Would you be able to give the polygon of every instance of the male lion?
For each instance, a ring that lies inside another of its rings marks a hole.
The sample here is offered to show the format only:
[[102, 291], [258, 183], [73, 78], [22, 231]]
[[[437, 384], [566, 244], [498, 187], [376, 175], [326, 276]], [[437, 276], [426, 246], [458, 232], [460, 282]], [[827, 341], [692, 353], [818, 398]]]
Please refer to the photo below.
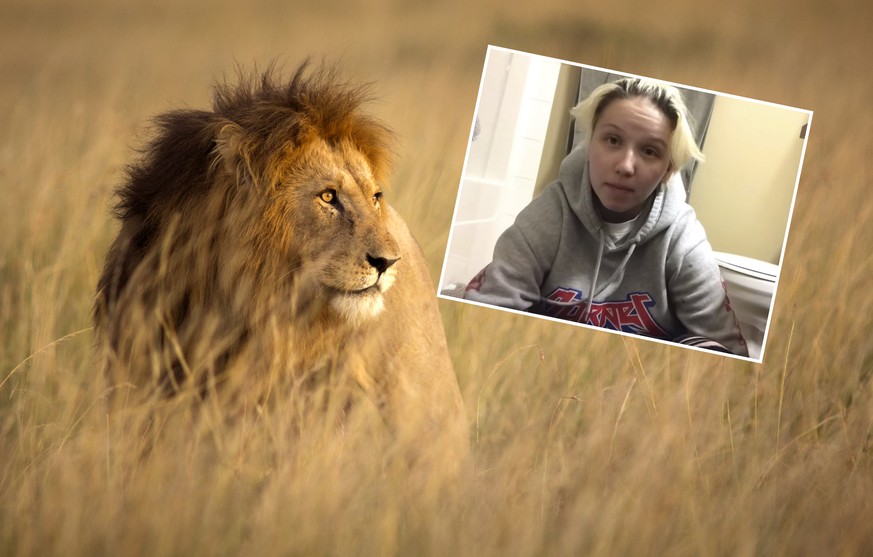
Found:
[[310, 72], [304, 62], [287, 83], [280, 82], [273, 70], [215, 86], [213, 111], [177, 110], [157, 117], [158, 132], [138, 162], [130, 167], [115, 210], [122, 226], [110, 248], [98, 286], [94, 316], [99, 343], [105, 350], [109, 375], [114, 384], [133, 384], [141, 392], [175, 395], [183, 391], [226, 401], [241, 397], [260, 403], [269, 396], [307, 396], [317, 384], [330, 390], [349, 385], [375, 403], [390, 424], [415, 424], [419, 431], [446, 432], [466, 446], [466, 420], [425, 260], [405, 224], [382, 196], [388, 168], [390, 131], [360, 110], [366, 90], [338, 83], [334, 71], [323, 68]]

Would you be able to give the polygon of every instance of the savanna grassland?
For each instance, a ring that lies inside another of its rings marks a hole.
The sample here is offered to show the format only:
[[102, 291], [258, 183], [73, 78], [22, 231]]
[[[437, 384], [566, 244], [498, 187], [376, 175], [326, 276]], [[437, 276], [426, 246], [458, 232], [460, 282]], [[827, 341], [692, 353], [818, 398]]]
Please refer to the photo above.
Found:
[[[873, 209], [873, 111], [870, 100], [873, 8], [866, 2], [671, 2], [433, 2], [385, 0], [356, 4], [328, 0], [235, 2], [2, 0], [0, 30], [0, 555], [780, 555], [852, 555], [873, 553]], [[104, 404], [108, 387], [95, 364], [89, 314], [102, 259], [116, 226], [110, 218], [111, 192], [149, 133], [149, 118], [173, 107], [207, 108], [212, 84], [240, 65], [277, 60], [291, 69], [305, 55], [338, 59], [351, 80], [372, 80], [378, 99], [369, 107], [398, 132], [397, 161], [389, 197], [417, 235], [437, 278], [447, 238], [485, 51], [488, 43], [804, 108], [815, 111], [763, 365], [441, 301], [440, 305], [471, 428], [472, 462], [449, 484], [427, 481], [428, 471], [408, 470], [400, 448], [362, 426], [339, 437], [328, 428], [294, 429], [280, 410], [224, 422], [209, 408], [196, 420], [167, 421], [154, 430], [143, 428], [143, 409], [109, 415]]]

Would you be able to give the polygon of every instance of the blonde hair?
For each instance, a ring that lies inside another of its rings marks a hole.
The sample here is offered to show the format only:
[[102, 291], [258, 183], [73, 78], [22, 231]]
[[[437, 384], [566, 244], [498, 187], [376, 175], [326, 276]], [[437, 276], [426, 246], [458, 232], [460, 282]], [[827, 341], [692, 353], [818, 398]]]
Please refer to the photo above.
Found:
[[681, 169], [693, 159], [702, 162], [704, 157], [695, 140], [689, 121], [691, 117], [680, 92], [676, 87], [645, 78], [624, 78], [617, 81], [599, 86], [584, 100], [570, 110], [581, 129], [586, 141], [590, 138], [598, 118], [605, 108], [614, 100], [644, 97], [653, 102], [671, 122], [672, 128], [670, 143], [670, 155], [673, 172]]

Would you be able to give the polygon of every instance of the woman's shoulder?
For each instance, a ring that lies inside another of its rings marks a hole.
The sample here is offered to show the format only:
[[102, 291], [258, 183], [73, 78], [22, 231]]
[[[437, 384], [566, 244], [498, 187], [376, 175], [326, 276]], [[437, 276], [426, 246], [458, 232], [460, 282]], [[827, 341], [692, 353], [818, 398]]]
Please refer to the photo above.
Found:
[[706, 240], [706, 233], [702, 224], [699, 220], [693, 207], [686, 202], [684, 202], [671, 227], [675, 230], [674, 236], [677, 242], [694, 245]]
[[548, 222], [560, 224], [563, 217], [564, 210], [569, 204], [561, 182], [555, 181], [546, 186], [539, 195], [532, 199], [532, 201], [518, 214], [517, 223], [522, 223], [526, 225], [540, 225], [545, 224], [544, 220]]
[[697, 218], [695, 212], [692, 207], [686, 204], [669, 228], [668, 253], [667, 263], [669, 268], [679, 269], [686, 266], [692, 259], [695, 263], [692, 267], [699, 265], [705, 260], [712, 259], [712, 249], [709, 243], [704, 227]]
[[564, 236], [565, 221], [570, 210], [569, 205], [560, 183], [556, 181], [546, 186], [540, 195], [535, 198], [517, 215], [514, 226], [523, 237], [530, 247], [538, 256], [549, 260], [553, 259], [557, 249]]

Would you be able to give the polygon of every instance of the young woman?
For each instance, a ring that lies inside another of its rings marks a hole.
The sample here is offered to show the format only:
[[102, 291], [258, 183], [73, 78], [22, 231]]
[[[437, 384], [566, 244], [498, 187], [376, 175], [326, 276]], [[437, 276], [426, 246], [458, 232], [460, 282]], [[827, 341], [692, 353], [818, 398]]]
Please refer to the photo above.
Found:
[[692, 159], [703, 160], [690, 128], [685, 105], [677, 88], [638, 78], [626, 78], [597, 88], [571, 112], [584, 129], [586, 140], [562, 161], [558, 179], [548, 187], [519, 214], [514, 224], [501, 235], [495, 247], [493, 259], [467, 286], [464, 298], [503, 307], [518, 309], [601, 327], [743, 355], [748, 354], [710, 246], [692, 208], [685, 201], [685, 191], [677, 172]]

